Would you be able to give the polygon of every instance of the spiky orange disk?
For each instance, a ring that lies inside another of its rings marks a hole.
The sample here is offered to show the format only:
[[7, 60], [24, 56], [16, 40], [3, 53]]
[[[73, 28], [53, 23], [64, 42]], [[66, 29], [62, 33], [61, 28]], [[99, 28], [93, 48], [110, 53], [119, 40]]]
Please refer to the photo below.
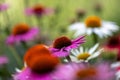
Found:
[[30, 27], [26, 24], [25, 23], [21, 23], [16, 25], [15, 26], [12, 31], [13, 36], [14, 35], [18, 35], [23, 34], [29, 31]]
[[46, 46], [42, 44], [37, 44], [39, 45], [36, 45], [27, 50], [27, 51], [24, 56], [24, 61], [28, 63], [29, 63], [29, 61], [31, 58], [43, 55], [51, 55], [51, 52], [48, 50], [47, 46]]
[[40, 55], [42, 56], [37, 56], [30, 59], [32, 60], [28, 61], [27, 60], [27, 65], [34, 71], [38, 73], [44, 73], [51, 72], [54, 68], [55, 70], [55, 68], [59, 63], [60, 62], [58, 58], [50, 55]]
[[72, 44], [71, 40], [65, 36], [63, 36], [58, 38], [54, 41], [53, 46], [55, 48], [56, 48], [60, 49], [64, 47], [66, 47]]
[[98, 27], [102, 26], [101, 25], [101, 19], [99, 17], [95, 16], [91, 16], [87, 18], [85, 22], [86, 26], [89, 27], [93, 28]]

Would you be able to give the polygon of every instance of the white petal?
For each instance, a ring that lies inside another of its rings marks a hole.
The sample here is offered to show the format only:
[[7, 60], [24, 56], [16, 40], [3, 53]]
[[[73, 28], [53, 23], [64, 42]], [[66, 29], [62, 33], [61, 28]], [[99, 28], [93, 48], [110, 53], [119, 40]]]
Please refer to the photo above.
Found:
[[84, 24], [85, 23], [77, 23], [79, 22], [75, 23], [71, 25], [67, 28], [70, 28], [68, 29], [72, 31], [73, 30], [79, 30], [77, 29], [81, 30], [80, 29], [85, 27]]
[[93, 34], [92, 33], [92, 29], [91, 28], [87, 28], [86, 34], [87, 33], [89, 35]]
[[101, 29], [101, 31], [104, 35], [108, 35], [111, 36], [112, 35], [112, 31], [108, 30], [104, 25]]
[[16, 72], [17, 72], [19, 73], [23, 71], [19, 70], [21, 69], [15, 68]]
[[86, 33], [86, 28], [84, 23], [74, 23], [76, 24], [71, 24], [73, 25], [69, 26], [69, 30], [71, 31], [75, 31], [74, 37], [75, 36], [76, 37], [80, 35], [82, 35]]
[[101, 54], [101, 51], [103, 51], [103, 49], [100, 49], [100, 50], [96, 52], [89, 57], [88, 58], [87, 60], [89, 60], [93, 58], [95, 58]]
[[77, 62], [78, 61], [77, 57], [71, 56], [70, 55], [71, 60]]
[[94, 33], [100, 37], [101, 38], [105, 37], [104, 36], [103, 33], [98, 29], [100, 28], [95, 28], [94, 31]]
[[83, 47], [78, 48], [80, 49], [80, 53], [81, 53], [85, 52], [83, 51]]
[[95, 45], [91, 48], [90, 48], [89, 52], [90, 54], [94, 53], [97, 48], [98, 48], [99, 44], [98, 43]]
[[120, 62], [118, 62], [111, 64], [112, 69], [113, 68], [120, 67]]
[[104, 26], [109, 30], [114, 31], [119, 30], [119, 26], [118, 26], [113, 22], [109, 22], [103, 21], [102, 24], [102, 26]]

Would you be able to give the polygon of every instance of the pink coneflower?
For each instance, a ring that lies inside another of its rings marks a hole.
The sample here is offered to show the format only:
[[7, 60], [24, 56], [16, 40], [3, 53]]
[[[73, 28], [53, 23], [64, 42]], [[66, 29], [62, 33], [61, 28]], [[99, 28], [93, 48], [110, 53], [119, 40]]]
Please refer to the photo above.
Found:
[[0, 66], [1, 66], [8, 63], [8, 59], [7, 56], [0, 56]]
[[[68, 64], [63, 68], [61, 68], [59, 74], [58, 72], [58, 76], [57, 74], [56, 77], [60, 77], [61, 75], [61, 79], [52, 79], [55, 80], [114, 80], [115, 74], [115, 70], [111, 69], [109, 65], [110, 64], [104, 63], [97, 65], [89, 65], [86, 63], [80, 63], [78, 64], [74, 63], [70, 63], [72, 64]], [[63, 73], [65, 75], [63, 78]]]
[[4, 11], [8, 9], [9, 5], [5, 3], [1, 4], [0, 2], [0, 11]]
[[86, 66], [83, 67], [83, 66], [79, 68], [80, 69], [76, 71], [76, 76], [74, 80], [113, 80], [114, 76], [115, 76], [115, 72], [111, 69], [110, 70], [110, 66], [107, 64], [100, 64], [96, 66], [95, 65], [93, 66], [90, 65]]
[[58, 57], [67, 57], [69, 54], [71, 49], [78, 48], [76, 47], [81, 46], [79, 45], [85, 42], [84, 37], [86, 36], [81, 36], [76, 39], [72, 40], [71, 40], [65, 36], [64, 36], [57, 38], [53, 43], [53, 47], [50, 48], [50, 50], [54, 53], [52, 54]]
[[39, 32], [39, 29], [34, 27], [32, 28], [33, 27], [30, 28], [27, 24], [23, 23], [22, 23], [15, 25], [15, 26], [12, 31], [11, 35], [7, 38], [7, 42], [8, 44], [12, 44], [22, 42], [26, 42], [32, 40], [36, 37]]
[[[25, 62], [26, 62], [27, 67], [24, 67], [22, 71], [18, 71], [15, 75], [13, 75], [14, 80], [53, 80], [57, 79], [58, 80], [67, 79], [63, 77], [66, 75], [62, 74], [61, 75], [63, 76], [59, 76], [59, 72], [60, 73], [62, 69], [60, 68], [64, 68], [67, 69], [66, 66], [60, 64], [60, 62], [59, 58], [56, 57], [51, 55], [51, 53], [48, 48], [44, 45], [37, 45], [33, 47], [28, 50], [24, 57]], [[59, 66], [60, 65], [62, 66]]]
[[28, 8], [25, 10], [25, 14], [28, 15], [34, 15], [39, 16], [39, 17], [43, 15], [47, 15], [53, 13], [53, 10], [49, 8], [47, 8], [40, 4], [38, 4], [30, 8]]

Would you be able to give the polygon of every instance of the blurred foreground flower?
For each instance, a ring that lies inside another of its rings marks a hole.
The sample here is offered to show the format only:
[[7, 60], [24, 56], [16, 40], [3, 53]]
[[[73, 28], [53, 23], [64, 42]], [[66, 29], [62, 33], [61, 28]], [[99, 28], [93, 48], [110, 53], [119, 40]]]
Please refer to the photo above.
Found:
[[[81, 63], [79, 64], [72, 64], [74, 63], [70, 64], [69, 66], [69, 63], [66, 69], [64, 66], [62, 70], [61, 68], [61, 73], [60, 71], [58, 76], [62, 75], [63, 74], [67, 74], [65, 79], [54, 79], [57, 80], [114, 80], [115, 74], [115, 70], [111, 69], [110, 65], [106, 64], [108, 63], [103, 63], [96, 65], [90, 65]], [[64, 72], [63, 70], [64, 68]]]
[[91, 16], [87, 18], [85, 22], [86, 23], [75, 23], [69, 26], [69, 30], [72, 31], [76, 30], [74, 31], [76, 31], [74, 35], [77, 36], [84, 34], [89, 34], [87, 35], [95, 34], [99, 36], [100, 38], [107, 37], [112, 35], [112, 32], [115, 32], [120, 29], [119, 28], [114, 22], [101, 21], [101, 19], [99, 17], [95, 16]]
[[79, 46], [81, 46], [79, 45], [85, 42], [85, 41], [84, 37], [86, 36], [81, 36], [76, 39], [72, 40], [71, 40], [65, 36], [64, 36], [57, 38], [53, 43], [53, 47], [50, 48], [50, 50], [54, 53], [52, 54], [58, 57], [65, 57], [69, 56], [71, 49], [77, 48]]
[[77, 69], [76, 78], [73, 80], [114, 80], [115, 72], [115, 71], [111, 69], [109, 65], [107, 64], [102, 63], [102, 64], [95, 65], [93, 66], [94, 65], [84, 66], [80, 66], [78, 71]]
[[32, 40], [38, 35], [39, 31], [39, 29], [34, 27], [32, 28], [30, 28], [27, 24], [23, 23], [19, 23], [21, 24], [14, 25], [16, 26], [14, 27], [10, 36], [8, 36], [7, 40], [7, 44], [12, 44], [16, 43], [25, 42]]
[[21, 70], [17, 70], [17, 72], [14, 76], [13, 74], [14, 80], [54, 80], [54, 78], [58, 80], [60, 80], [64, 79], [64, 74], [60, 74], [63, 75], [58, 77], [59, 73], [61, 72], [61, 68], [63, 68], [65, 67], [61, 65], [62, 66], [58, 66], [60, 65], [60, 62], [59, 58], [58, 58], [54, 56], [52, 56], [52, 54], [49, 50], [45, 45], [37, 45], [35, 46], [34, 46], [27, 51], [24, 57], [24, 62], [25, 60], [26, 65], [23, 70], [19, 71]]
[[49, 8], [47, 8], [40, 4], [36, 4], [36, 5], [30, 8], [28, 8], [25, 10], [25, 14], [29, 16], [32, 15], [34, 15], [40, 17], [44, 15], [48, 15], [54, 12], [53, 11], [53, 10]]
[[9, 5], [5, 3], [0, 3], [0, 11], [4, 11], [8, 9], [9, 7]]
[[8, 58], [5, 56], [0, 56], [0, 66], [1, 66], [8, 63]]
[[[82, 48], [84, 47], [80, 47], [78, 51], [78, 49], [74, 49], [71, 51], [72, 55], [70, 57], [73, 62], [79, 62], [83, 61], [87, 62], [92, 59], [97, 57], [102, 53], [100, 52], [104, 49], [101, 49], [97, 51], [96, 51], [99, 45], [100, 44], [97, 44], [95, 45], [91, 48], [89, 50], [85, 49]], [[85, 50], [85, 51], [84, 52], [84, 50]]]

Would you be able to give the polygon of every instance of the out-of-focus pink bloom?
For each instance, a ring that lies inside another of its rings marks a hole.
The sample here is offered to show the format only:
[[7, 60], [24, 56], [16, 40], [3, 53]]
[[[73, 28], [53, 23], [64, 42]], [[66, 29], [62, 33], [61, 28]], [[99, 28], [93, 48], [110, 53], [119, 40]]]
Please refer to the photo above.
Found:
[[1, 4], [0, 5], [0, 11], [4, 11], [8, 9], [9, 7], [9, 5], [5, 3]]
[[8, 63], [9, 60], [8, 60], [7, 56], [0, 56], [0, 66], [1, 66]]
[[117, 53], [117, 60], [120, 60], [120, 35], [116, 35], [116, 36], [111, 37], [106, 43], [104, 47], [106, 49], [104, 50], [112, 51], [116, 51]]
[[81, 36], [76, 39], [72, 40], [71, 40], [65, 36], [63, 36], [58, 38], [54, 41], [53, 45], [54, 46], [49, 49], [53, 52], [54, 57], [55, 56], [60, 57], [65, 57], [69, 55], [72, 48], [73, 49], [74, 49], [81, 45], [81, 44], [85, 42], [85, 41], [84, 37], [86, 36]]
[[109, 39], [106, 44], [106, 47], [110, 48], [114, 48], [112, 49], [116, 48], [119, 49], [120, 47], [120, 36], [118, 35], [116, 36], [114, 36]]
[[26, 42], [32, 40], [38, 35], [39, 31], [39, 29], [34, 27], [32, 28], [33, 27], [30, 28], [27, 24], [21, 23], [22, 24], [18, 24], [13, 28], [12, 33], [9, 37], [8, 35], [7, 42], [7, 44], [11, 44], [18, 43], [23, 42], [21, 41]]
[[38, 4], [34, 6], [29, 8], [26, 8], [25, 13], [25, 14], [29, 16], [34, 15], [38, 16], [39, 17], [43, 16], [44, 15], [48, 15], [53, 13], [55, 11], [53, 9], [47, 8], [40, 4]]
[[55, 69], [51, 72], [43, 74], [36, 73], [34, 72], [29, 68], [28, 67], [14, 75], [14, 80], [73, 80], [71, 76], [70, 77], [70, 73], [71, 75], [74, 70], [71, 65], [60, 65], [55, 68], [57, 69]]
[[[55, 77], [61, 76], [62, 77], [64, 73], [65, 77], [61, 79], [57, 79], [60, 80], [114, 80], [115, 74], [115, 70], [111, 69], [109, 64], [105, 63], [104, 65], [104, 63], [97, 65], [88, 65], [87, 63], [83, 64], [85, 63], [81, 63], [77, 64], [74, 63], [70, 64], [63, 68], [62, 67], [59, 73], [58, 71], [59, 74]], [[55, 80], [57, 80], [56, 78]]]

